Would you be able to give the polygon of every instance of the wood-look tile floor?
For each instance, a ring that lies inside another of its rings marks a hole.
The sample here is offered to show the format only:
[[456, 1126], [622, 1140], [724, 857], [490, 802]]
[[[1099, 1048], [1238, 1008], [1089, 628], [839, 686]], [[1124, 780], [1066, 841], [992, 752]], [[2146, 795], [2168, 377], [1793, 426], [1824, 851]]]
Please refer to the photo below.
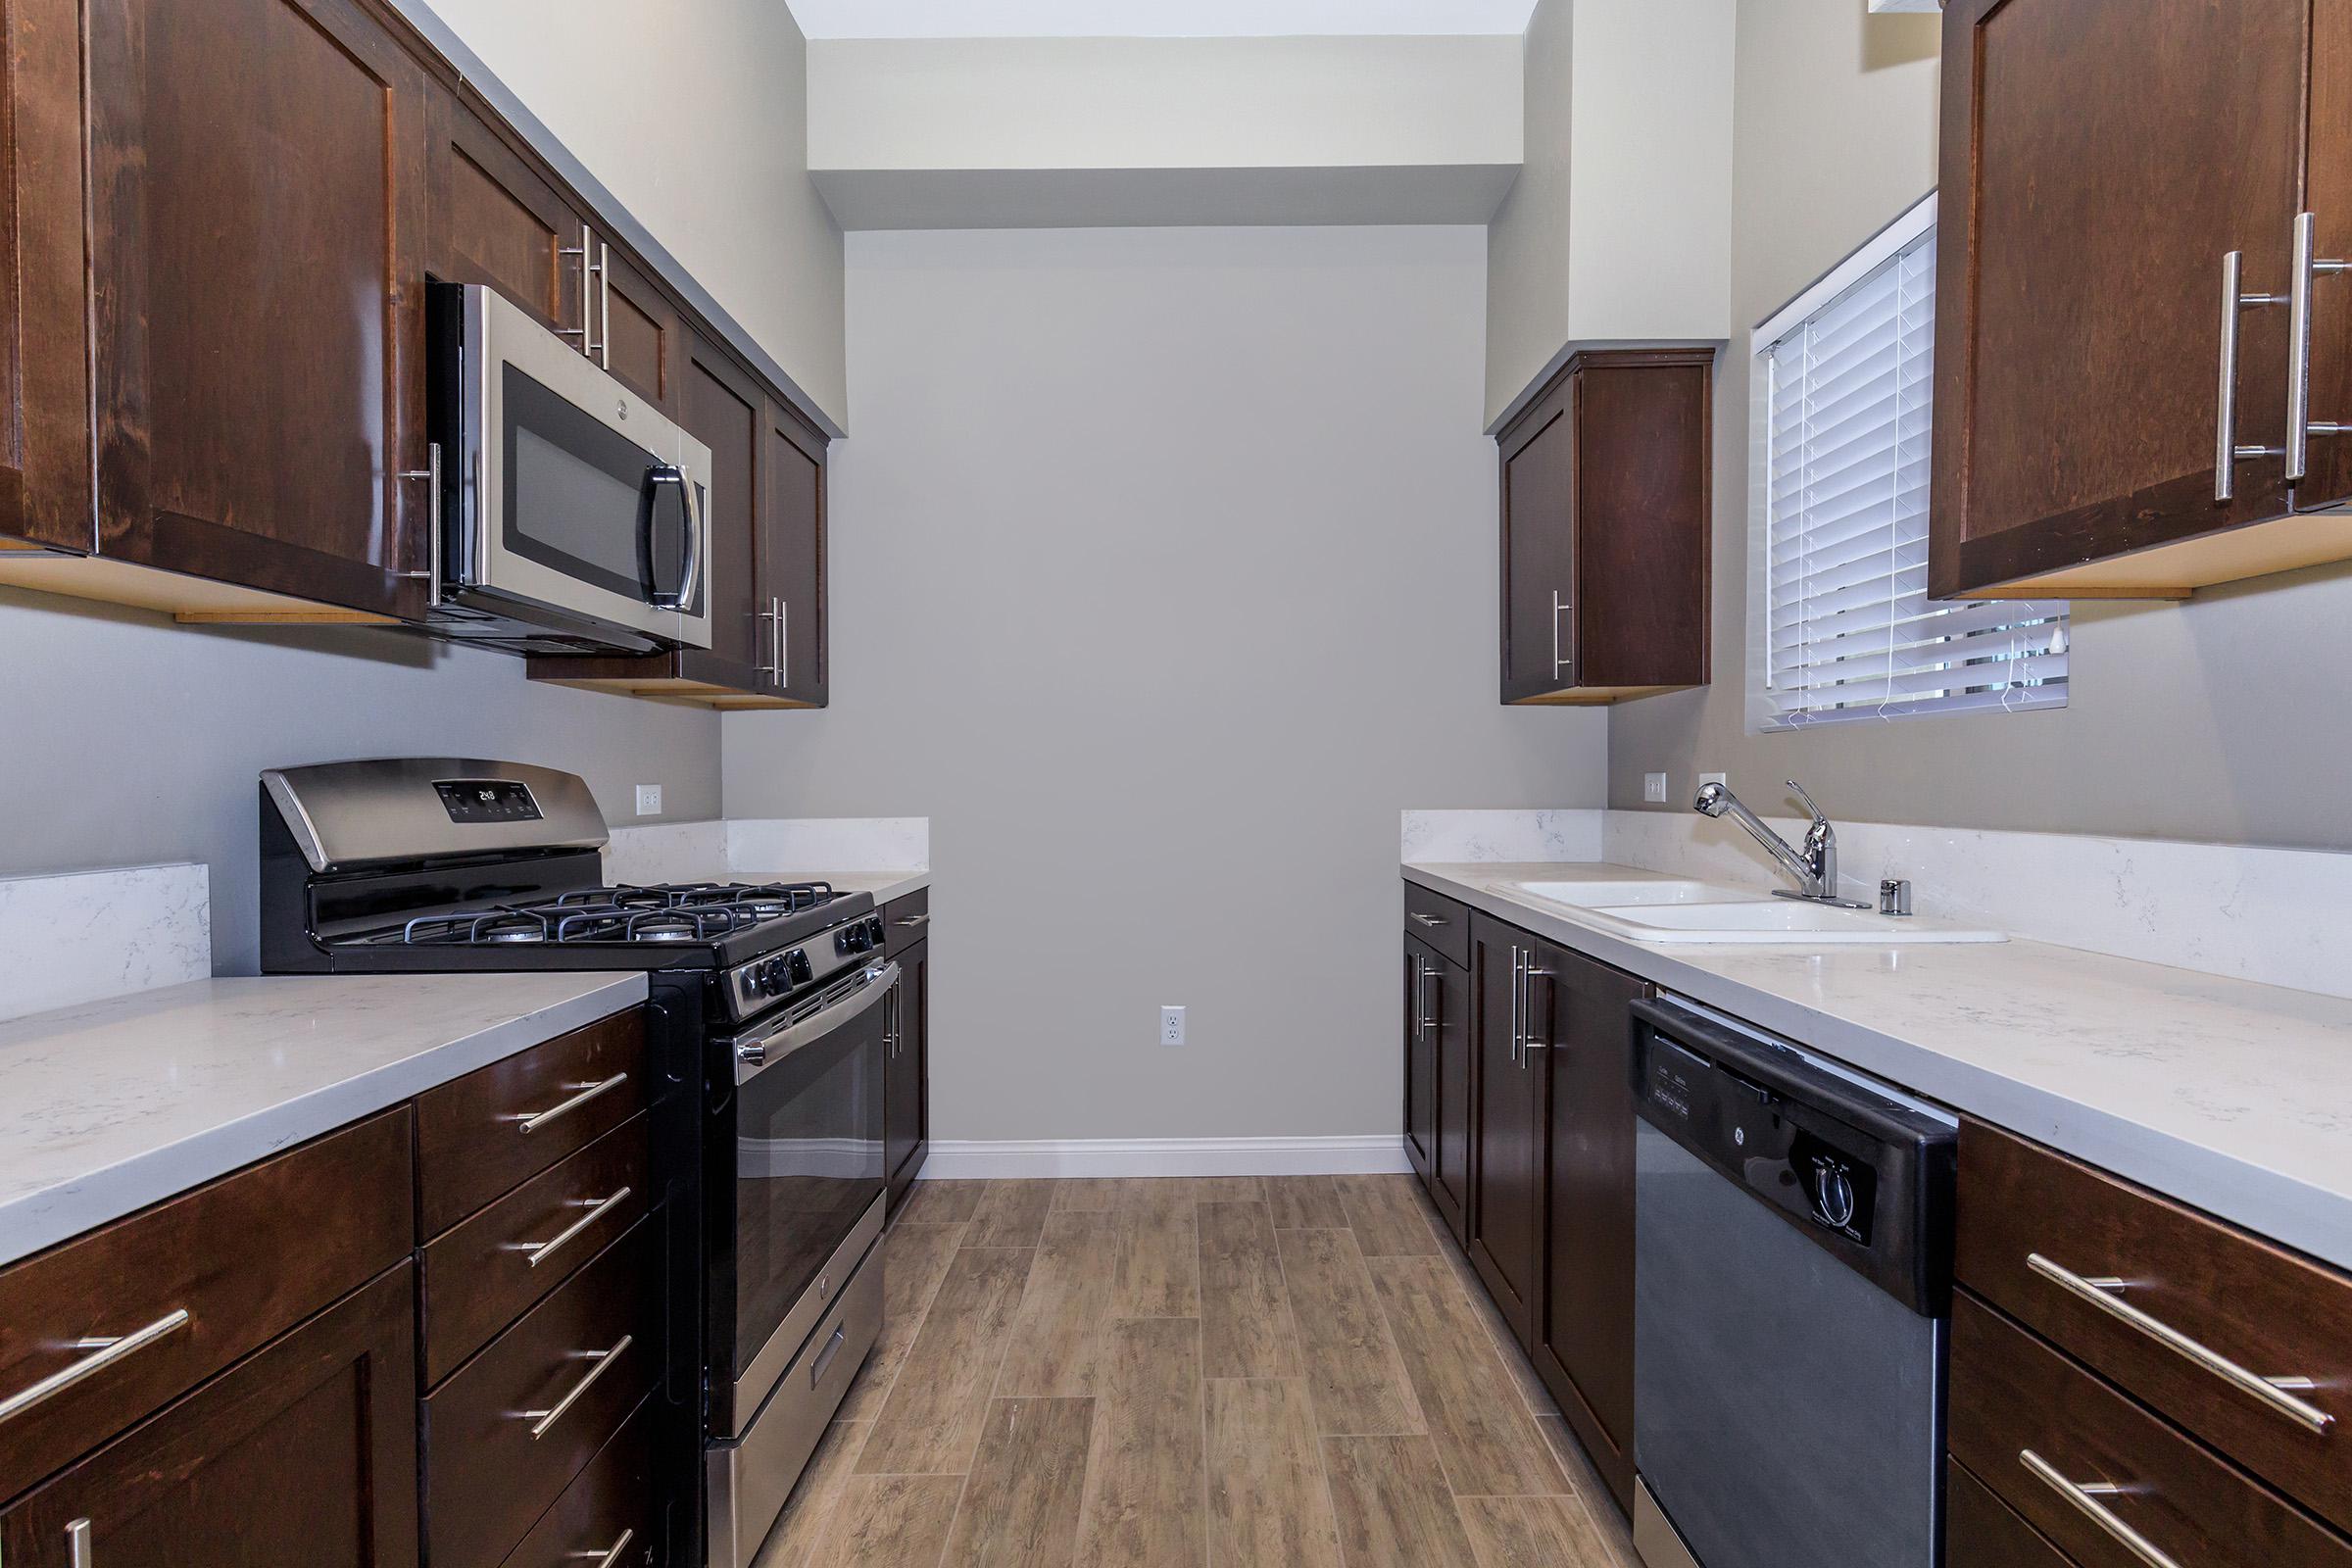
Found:
[[759, 1558], [757, 1568], [1634, 1568], [1624, 1524], [1411, 1176], [922, 1183], [887, 1238], [887, 1327]]

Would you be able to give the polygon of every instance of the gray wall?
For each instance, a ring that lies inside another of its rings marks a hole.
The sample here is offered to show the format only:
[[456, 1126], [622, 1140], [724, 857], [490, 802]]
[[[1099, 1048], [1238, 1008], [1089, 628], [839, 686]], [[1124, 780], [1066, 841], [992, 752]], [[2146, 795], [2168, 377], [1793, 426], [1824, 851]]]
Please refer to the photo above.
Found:
[[534, 761], [583, 772], [614, 824], [633, 822], [633, 784], [662, 783], [668, 820], [719, 815], [716, 716], [706, 711], [527, 683], [519, 658], [445, 647], [403, 632], [347, 628], [264, 631], [183, 627], [147, 613], [0, 589], [0, 653], [10, 676], [0, 687], [0, 797], [11, 805], [0, 838], [0, 876], [186, 859], [210, 865], [216, 968], [248, 974], [254, 969], [257, 776], [266, 767], [366, 756], [452, 753]]
[[1746, 735], [1743, 668], [1747, 514], [1748, 331], [1936, 184], [1936, 19], [1867, 16], [1856, 0], [1741, 0], [1738, 40], [1734, 219], [1734, 319], [1743, 324], [1717, 371], [1714, 683], [1709, 690], [1628, 703], [1611, 712], [1610, 804], [1639, 808], [1644, 771], [1667, 770], [1673, 810], [1688, 801], [1699, 770], [1721, 770], [1761, 808], [1779, 806], [1782, 778], [1800, 777], [1832, 815], [1849, 819], [2352, 849], [2352, 820], [2335, 807], [2335, 784], [2352, 770], [2352, 728], [2343, 723], [2342, 672], [2352, 662], [2352, 573], [2334, 567], [2204, 594], [2184, 606], [2078, 605], [2068, 709], [1830, 726], [1797, 734]]
[[[838, 447], [832, 493], [833, 707], [821, 712], [730, 714], [722, 721], [730, 815], [928, 814], [935, 870], [935, 1135], [948, 1139], [1371, 1134], [1397, 1128], [1397, 813], [1408, 806], [1598, 805], [1605, 720], [1595, 712], [1504, 709], [1496, 704], [1494, 447], [1482, 434], [1484, 246], [1477, 227], [888, 232], [848, 236], [852, 438]], [[1190, 1045], [1154, 1044], [1160, 1004], [1190, 1007]]]

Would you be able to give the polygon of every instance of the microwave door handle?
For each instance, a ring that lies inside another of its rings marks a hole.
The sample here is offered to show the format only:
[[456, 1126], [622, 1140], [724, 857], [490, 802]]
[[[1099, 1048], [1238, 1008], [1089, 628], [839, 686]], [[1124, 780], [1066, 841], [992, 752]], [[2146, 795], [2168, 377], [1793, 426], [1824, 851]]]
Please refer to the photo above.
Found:
[[702, 561], [701, 530], [691, 485], [680, 466], [664, 464], [650, 466], [645, 478], [640, 513], [639, 556], [641, 569], [649, 586], [653, 581], [652, 557], [656, 492], [659, 486], [675, 486], [678, 490], [684, 538], [679, 588], [667, 596], [656, 590], [648, 594], [651, 607], [681, 612], [690, 606], [699, 587]]

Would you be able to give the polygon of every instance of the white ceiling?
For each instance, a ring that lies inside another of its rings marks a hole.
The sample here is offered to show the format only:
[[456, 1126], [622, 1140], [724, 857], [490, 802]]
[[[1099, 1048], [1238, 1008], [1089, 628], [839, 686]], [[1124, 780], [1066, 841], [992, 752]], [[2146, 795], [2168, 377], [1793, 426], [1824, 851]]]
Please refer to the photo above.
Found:
[[1317, 35], [1516, 34], [1524, 31], [1536, 0], [789, 0], [790, 10], [810, 38], [1036, 37], [1041, 36], [1148, 36], [1156, 37]]

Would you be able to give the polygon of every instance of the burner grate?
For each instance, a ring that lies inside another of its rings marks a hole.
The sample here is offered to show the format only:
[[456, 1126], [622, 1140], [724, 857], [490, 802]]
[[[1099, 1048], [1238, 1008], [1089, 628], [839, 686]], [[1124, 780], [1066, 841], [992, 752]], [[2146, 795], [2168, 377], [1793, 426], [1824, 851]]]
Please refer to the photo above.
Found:
[[538, 904], [495, 906], [482, 910], [418, 917], [406, 923], [397, 939], [403, 944], [458, 946], [545, 943], [667, 943], [711, 941], [804, 910], [820, 907], [840, 896], [823, 882], [745, 884], [701, 882], [681, 884], [616, 885], [577, 890]]

